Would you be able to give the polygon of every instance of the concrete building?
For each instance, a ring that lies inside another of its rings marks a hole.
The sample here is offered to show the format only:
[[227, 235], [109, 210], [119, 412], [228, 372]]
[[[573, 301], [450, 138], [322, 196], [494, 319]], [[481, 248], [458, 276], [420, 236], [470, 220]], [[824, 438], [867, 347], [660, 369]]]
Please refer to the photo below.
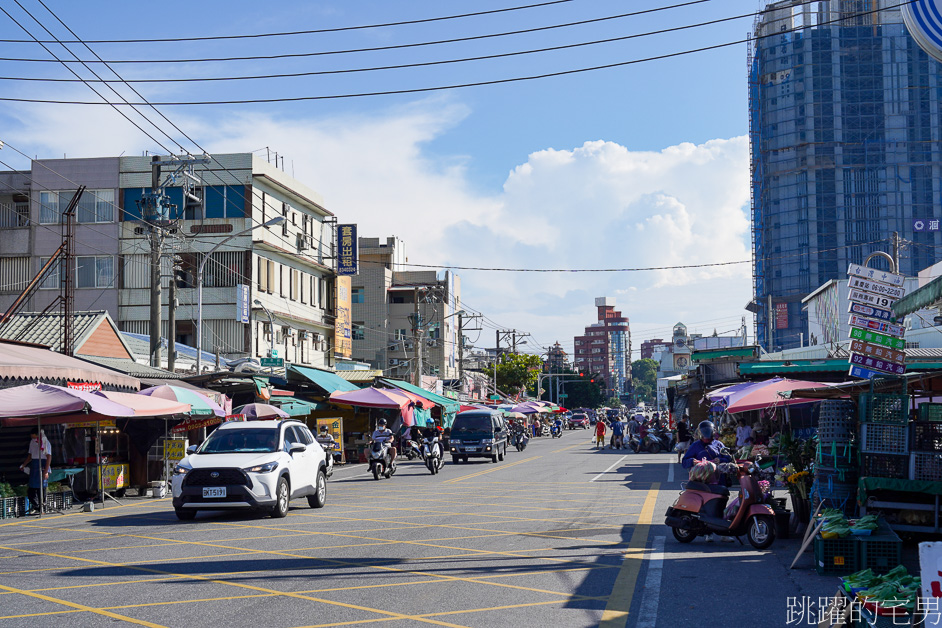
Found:
[[600, 374], [606, 382], [606, 396], [618, 396], [625, 404], [629, 401], [632, 389], [630, 360], [631, 352], [631, 341], [629, 319], [615, 309], [615, 298], [601, 297], [594, 300], [597, 310], [597, 322], [586, 327], [584, 335], [574, 337], [574, 367], [583, 373]]
[[570, 368], [570, 364], [568, 354], [563, 348], [561, 344], [557, 341], [547, 352], [547, 358], [545, 364], [545, 369], [550, 372], [559, 371]]
[[643, 341], [641, 344], [641, 359], [653, 359], [655, 353], [662, 349], [670, 349], [671, 345], [669, 342], [659, 338]]
[[[182, 188], [171, 185], [165, 190], [175, 208], [170, 234], [164, 244], [161, 336], [167, 337], [168, 295], [172, 255], [179, 256], [182, 275], [177, 276], [176, 341], [197, 346], [197, 269], [205, 254], [225, 239], [275, 216], [286, 217], [282, 225], [260, 228], [227, 241], [212, 253], [204, 268], [202, 332], [203, 350], [217, 351], [225, 358], [268, 356], [270, 352], [290, 363], [329, 368], [334, 362], [334, 266], [335, 219], [315, 192], [251, 153], [215, 155], [211, 163], [196, 165], [194, 196], [203, 199], [199, 204], [185, 198]], [[78, 209], [75, 236], [75, 310], [106, 309], [124, 332], [149, 335], [151, 257], [138, 200], [150, 192], [152, 156], [87, 159], [35, 160], [29, 173], [0, 173], [0, 221], [10, 224], [10, 237], [0, 238], [0, 272], [4, 271], [0, 307], [7, 307], [61, 242], [59, 218], [77, 186], [88, 186]], [[51, 274], [24, 309], [41, 310], [59, 294], [59, 274]], [[22, 220], [28, 198], [29, 221]]]
[[444, 381], [458, 378], [458, 322], [455, 315], [461, 308], [460, 277], [449, 271], [405, 271], [403, 264], [407, 261], [404, 243], [396, 237], [388, 237], [383, 244], [379, 238], [360, 237], [359, 242], [360, 272], [352, 278], [353, 357], [387, 373], [393, 378], [414, 381], [420, 351], [421, 351], [423, 376], [437, 376]]
[[896, 0], [866, 2], [789, 0], [770, 3], [757, 21], [749, 48], [749, 102], [752, 184], [752, 216], [754, 295], [758, 343], [770, 351], [798, 346], [810, 318], [801, 301], [817, 288], [831, 280], [843, 279], [848, 263], [861, 263], [873, 250], [889, 251], [892, 231], [913, 243], [901, 261], [901, 272], [909, 276], [939, 260], [942, 241], [938, 220], [942, 203], [942, 145], [939, 141], [942, 67], [919, 48], [905, 29]]

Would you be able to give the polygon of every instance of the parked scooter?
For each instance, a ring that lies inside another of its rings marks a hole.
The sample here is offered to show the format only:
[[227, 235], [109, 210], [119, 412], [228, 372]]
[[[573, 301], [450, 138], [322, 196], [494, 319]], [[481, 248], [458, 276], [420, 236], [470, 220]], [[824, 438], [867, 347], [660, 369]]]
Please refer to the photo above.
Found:
[[544, 437], [550, 435], [550, 433], [549, 428], [545, 425], [543, 425], [541, 429], [540, 435]]
[[427, 467], [433, 475], [438, 473], [444, 465], [443, 453], [437, 430], [433, 433], [423, 439], [422, 456]]
[[775, 541], [774, 513], [770, 506], [759, 501], [763, 495], [757, 479], [758, 466], [750, 462], [740, 464], [723, 463], [719, 466], [725, 470], [736, 469], [740, 483], [739, 506], [731, 520], [724, 519], [724, 513], [729, 497], [729, 489], [724, 486], [706, 484], [692, 480], [682, 484], [683, 489], [673, 506], [667, 510], [665, 524], [672, 528], [673, 535], [680, 543], [689, 543], [698, 536], [712, 534], [734, 537], [746, 535], [751, 545], [757, 549], [765, 549]]
[[668, 430], [661, 428], [654, 428], [648, 432], [644, 440], [643, 447], [649, 453], [669, 452], [673, 450], [674, 444], [674, 434]]
[[627, 442], [625, 446], [636, 454], [641, 450], [642, 443], [639, 434], [635, 433], [629, 436]]
[[375, 440], [370, 442], [369, 469], [372, 473], [375, 480], [379, 480], [380, 476], [384, 476], [389, 479], [396, 471], [396, 462], [392, 460], [390, 442], [387, 440], [377, 441]]

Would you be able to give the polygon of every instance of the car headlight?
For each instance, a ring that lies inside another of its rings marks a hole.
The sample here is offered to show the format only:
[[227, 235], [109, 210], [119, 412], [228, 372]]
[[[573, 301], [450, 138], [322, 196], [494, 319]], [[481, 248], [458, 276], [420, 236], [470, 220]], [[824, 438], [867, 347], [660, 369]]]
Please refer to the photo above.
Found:
[[269, 462], [249, 468], [245, 469], [245, 471], [253, 473], [268, 473], [273, 471], [277, 468], [279, 463], [276, 461]]
[[462, 444], [462, 441], [457, 439], [451, 439], [450, 442], [452, 444]]
[[184, 475], [193, 469], [185, 462], [181, 461], [175, 466], [173, 471], [175, 475]]

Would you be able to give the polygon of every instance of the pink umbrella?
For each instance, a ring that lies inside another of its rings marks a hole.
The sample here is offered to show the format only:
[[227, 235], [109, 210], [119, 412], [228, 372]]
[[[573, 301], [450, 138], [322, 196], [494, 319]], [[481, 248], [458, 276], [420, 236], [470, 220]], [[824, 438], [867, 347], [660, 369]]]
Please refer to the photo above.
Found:
[[145, 396], [137, 394], [108, 391], [97, 391], [91, 394], [99, 395], [109, 400], [124, 405], [134, 410], [134, 416], [143, 416], [158, 417], [185, 414], [189, 414], [191, 410], [191, 405], [161, 398]]
[[337, 391], [331, 394], [329, 398], [331, 402], [347, 405], [374, 408], [397, 409], [404, 409], [413, 401], [399, 390], [385, 389], [372, 387], [354, 391], [343, 392]]
[[241, 414], [251, 418], [266, 419], [287, 418], [290, 416], [287, 412], [269, 404], [257, 403], [253, 403], [244, 405], [234, 409], [233, 414]]
[[730, 413], [736, 413], [762, 409], [783, 405], [790, 405], [813, 402], [820, 400], [806, 398], [785, 396], [793, 390], [807, 388], [826, 387], [827, 384], [809, 381], [784, 379], [773, 379], [758, 385], [750, 387], [730, 396], [726, 410]]

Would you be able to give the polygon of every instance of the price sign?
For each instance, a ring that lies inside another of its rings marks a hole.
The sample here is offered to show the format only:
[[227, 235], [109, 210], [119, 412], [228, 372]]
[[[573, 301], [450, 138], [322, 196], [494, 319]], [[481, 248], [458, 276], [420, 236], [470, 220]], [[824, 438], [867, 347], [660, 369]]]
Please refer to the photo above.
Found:
[[890, 310], [885, 310], [859, 303], [850, 303], [848, 312], [871, 318], [877, 319], [890, 322], [896, 322], [897, 319], [895, 318]]
[[174, 462], [181, 460], [185, 457], [186, 439], [168, 439], [164, 441], [164, 451], [166, 460]]
[[855, 314], [851, 314], [849, 320], [849, 326], [880, 332], [894, 336], [901, 337], [905, 334], [905, 330], [902, 326], [886, 322], [864, 318]]
[[903, 287], [905, 278], [901, 275], [878, 270], [857, 264], [850, 264], [848, 268], [847, 274], [895, 286]]
[[886, 296], [878, 295], [855, 289], [850, 289], [848, 295], [849, 300], [853, 302], [869, 305], [879, 308], [890, 308], [896, 300]]
[[895, 349], [902, 350], [905, 348], [905, 340], [903, 339], [857, 328], [852, 328], [849, 334], [849, 338], [877, 344]]
[[864, 367], [864, 368], [894, 375], [901, 375], [905, 374], [905, 365], [860, 354], [852, 353], [850, 360], [851, 364]]
[[905, 289], [900, 286], [892, 286], [854, 276], [850, 276], [848, 280], [849, 287], [860, 290], [895, 299], [901, 299], [905, 294]]

